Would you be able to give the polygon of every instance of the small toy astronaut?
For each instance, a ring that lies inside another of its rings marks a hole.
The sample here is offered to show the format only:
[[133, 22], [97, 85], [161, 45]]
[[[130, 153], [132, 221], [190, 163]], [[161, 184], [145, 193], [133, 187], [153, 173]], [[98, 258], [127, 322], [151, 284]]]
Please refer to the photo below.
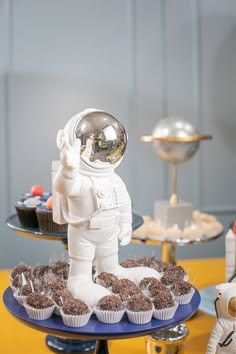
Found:
[[[135, 268], [127, 269], [120, 266], [118, 260], [118, 239], [123, 247], [131, 241], [132, 227], [132, 210], [131, 201], [125, 185], [121, 179], [114, 171], [121, 161], [127, 144], [127, 136], [123, 125], [114, 117], [106, 112], [94, 109], [88, 109], [81, 112], [70, 119], [63, 130], [59, 130], [57, 137], [57, 145], [60, 151], [60, 162], [58, 170], [53, 175], [53, 213], [54, 221], [60, 223], [68, 222], [68, 247], [70, 262], [70, 269], [67, 286], [75, 297], [81, 298], [91, 306], [95, 305], [101, 297], [110, 294], [108, 290], [98, 284], [94, 283], [92, 279], [92, 265], [95, 258], [97, 274], [104, 272], [112, 273], [120, 277], [125, 277], [137, 282], [146, 276], [161, 277], [158, 272], [150, 268]], [[57, 206], [58, 194], [60, 201], [60, 207]]]
[[217, 318], [215, 325], [211, 333], [208, 344], [206, 354], [214, 354], [216, 353], [221, 354], [232, 353], [230, 354], [236, 353], [236, 284], [224, 283], [216, 286], [216, 295], [215, 306], [216, 310]]

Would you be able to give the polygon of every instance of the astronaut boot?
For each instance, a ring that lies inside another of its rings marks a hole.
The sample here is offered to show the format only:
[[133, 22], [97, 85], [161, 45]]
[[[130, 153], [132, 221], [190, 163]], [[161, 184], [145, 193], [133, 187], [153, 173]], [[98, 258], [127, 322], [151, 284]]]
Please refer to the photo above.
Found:
[[67, 286], [70, 291], [74, 297], [82, 300], [89, 306], [93, 308], [101, 298], [106, 295], [110, 295], [110, 292], [105, 288], [100, 285], [96, 284], [92, 281], [92, 261], [79, 260], [70, 258], [70, 269], [69, 276], [67, 282]]
[[145, 277], [153, 277], [159, 279], [163, 276], [159, 272], [152, 268], [146, 267], [139, 267], [125, 268], [119, 265], [118, 256], [118, 254], [114, 254], [106, 257], [97, 257], [96, 260], [96, 269], [97, 274], [99, 274], [103, 272], [106, 272], [114, 274], [120, 278], [127, 278], [131, 280], [137, 284]]

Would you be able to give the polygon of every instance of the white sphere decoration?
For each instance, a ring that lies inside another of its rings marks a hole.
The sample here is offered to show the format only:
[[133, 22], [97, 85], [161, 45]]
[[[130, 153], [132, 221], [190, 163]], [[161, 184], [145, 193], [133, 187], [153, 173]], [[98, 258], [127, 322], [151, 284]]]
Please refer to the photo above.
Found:
[[[199, 136], [198, 130], [188, 121], [182, 118], [175, 117], [171, 117], [160, 120], [153, 130], [152, 135], [154, 143], [154, 147], [157, 154], [160, 158], [168, 162], [173, 163], [182, 163], [188, 161], [196, 152], [199, 146], [200, 141], [195, 138]], [[155, 140], [155, 138], [160, 138], [160, 140]]]

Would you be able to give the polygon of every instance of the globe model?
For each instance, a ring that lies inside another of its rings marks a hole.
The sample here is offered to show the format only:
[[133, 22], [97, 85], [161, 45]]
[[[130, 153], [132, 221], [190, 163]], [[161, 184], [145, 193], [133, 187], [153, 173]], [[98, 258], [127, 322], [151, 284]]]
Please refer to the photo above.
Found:
[[[195, 139], [199, 134], [196, 128], [190, 122], [178, 117], [172, 117], [160, 120], [153, 130], [152, 135], [154, 139], [154, 147], [157, 154], [160, 158], [168, 162], [173, 163], [182, 163], [188, 161], [196, 152], [199, 146], [199, 140]], [[155, 138], [162, 138], [159, 140], [155, 140]]]

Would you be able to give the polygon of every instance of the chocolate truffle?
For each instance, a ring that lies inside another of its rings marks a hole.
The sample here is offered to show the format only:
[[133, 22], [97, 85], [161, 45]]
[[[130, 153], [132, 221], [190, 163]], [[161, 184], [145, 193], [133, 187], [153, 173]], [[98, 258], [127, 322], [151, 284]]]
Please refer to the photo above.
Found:
[[30, 267], [29, 267], [25, 265], [21, 265], [14, 267], [11, 273], [11, 278], [13, 279], [16, 277], [14, 276], [21, 275], [22, 273], [26, 273], [30, 272]]
[[127, 304], [127, 309], [134, 312], [142, 312], [151, 310], [153, 306], [150, 298], [142, 294], [137, 294], [128, 299]]
[[47, 265], [41, 265], [39, 266], [35, 266], [32, 271], [33, 276], [36, 278], [41, 278], [46, 273], [50, 270], [51, 270], [51, 267]]
[[103, 272], [99, 274], [96, 279], [96, 282], [103, 286], [107, 288], [111, 287], [113, 283], [114, 282], [118, 280], [118, 277], [115, 275], [111, 273], [105, 272]]
[[130, 298], [137, 294], [141, 294], [141, 290], [136, 286], [131, 286], [133, 287], [128, 287], [123, 289], [119, 294], [120, 297], [122, 301], [126, 301]]
[[32, 282], [32, 286], [30, 283], [28, 283], [22, 286], [19, 290], [19, 295], [23, 296], [27, 296], [32, 293], [34, 292], [35, 293], [39, 293], [43, 290], [42, 289], [38, 284]]
[[67, 287], [62, 289], [58, 289], [54, 291], [52, 295], [52, 299], [57, 305], [61, 307], [63, 304], [65, 302], [69, 300], [73, 300], [74, 298], [72, 294]]
[[131, 268], [140, 266], [139, 262], [135, 260], [128, 259], [120, 263], [121, 266], [125, 268]]
[[152, 277], [146, 277], [142, 279], [139, 284], [139, 288], [142, 290], [146, 290], [149, 289], [150, 286], [154, 284], [159, 285], [160, 285], [160, 283], [156, 278]]
[[121, 300], [118, 296], [114, 295], [107, 295], [103, 297], [98, 301], [97, 306], [100, 310], [111, 311], [118, 311], [122, 309], [123, 307], [122, 301]]
[[65, 301], [63, 304], [63, 310], [64, 314], [71, 315], [83, 315], [89, 313], [89, 309], [85, 302], [79, 299], [72, 299]]
[[28, 305], [36, 309], [44, 309], [50, 307], [54, 305], [53, 301], [45, 295], [43, 294], [35, 293], [31, 293], [31, 294], [27, 296], [25, 301], [27, 305]]
[[156, 295], [154, 299], [153, 298], [153, 302], [155, 309], [160, 310], [158, 309], [163, 309], [171, 307], [174, 307], [175, 303], [171, 294], [165, 293], [166, 294], [161, 293], [161, 294]]
[[171, 287], [171, 289], [174, 295], [176, 296], [180, 296], [184, 295], [189, 294], [192, 288], [191, 284], [187, 283], [189, 282], [178, 280], [180, 281], [176, 281]]
[[123, 292], [125, 288], [129, 287], [136, 287], [136, 284], [132, 281], [126, 278], [121, 278], [123, 279], [119, 279], [113, 282], [112, 287], [112, 292], [115, 293], [119, 293]]

